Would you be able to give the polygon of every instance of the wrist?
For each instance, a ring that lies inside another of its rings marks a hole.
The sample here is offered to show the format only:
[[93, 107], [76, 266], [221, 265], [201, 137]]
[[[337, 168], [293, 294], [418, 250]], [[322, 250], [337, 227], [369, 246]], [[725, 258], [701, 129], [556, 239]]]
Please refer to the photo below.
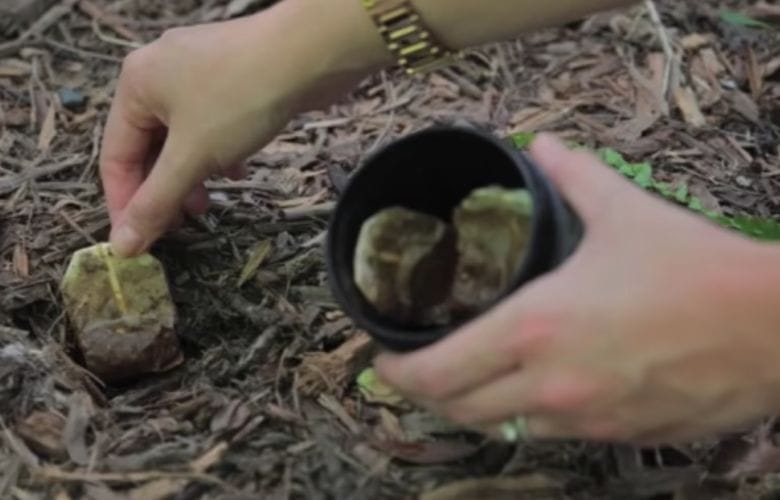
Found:
[[279, 22], [287, 26], [286, 37], [295, 38], [300, 51], [304, 53], [309, 71], [312, 75], [321, 75], [327, 78], [352, 77], [358, 79], [366, 77], [394, 63], [392, 56], [384, 45], [380, 36], [359, 0], [284, 0], [275, 7]]

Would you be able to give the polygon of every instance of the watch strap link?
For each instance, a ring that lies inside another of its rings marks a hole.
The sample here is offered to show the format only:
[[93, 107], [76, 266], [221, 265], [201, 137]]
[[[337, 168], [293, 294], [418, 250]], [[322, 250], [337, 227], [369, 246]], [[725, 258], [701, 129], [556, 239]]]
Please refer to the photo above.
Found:
[[459, 55], [445, 46], [428, 27], [420, 15], [409, 0], [361, 0], [363, 7], [367, 10], [383, 39], [386, 46], [395, 57], [399, 65], [410, 75], [434, 70], [440, 67], [451, 64]]

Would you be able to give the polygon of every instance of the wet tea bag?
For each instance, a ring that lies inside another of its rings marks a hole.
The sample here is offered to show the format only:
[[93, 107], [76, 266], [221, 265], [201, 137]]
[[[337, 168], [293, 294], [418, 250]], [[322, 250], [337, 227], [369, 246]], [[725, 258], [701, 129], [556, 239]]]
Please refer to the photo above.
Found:
[[162, 265], [157, 259], [147, 254], [123, 260], [114, 256], [108, 244], [99, 244], [78, 251], [74, 254], [61, 282], [61, 290], [67, 314], [75, 331], [75, 337], [88, 369], [107, 382], [121, 381], [148, 374], [164, 372], [180, 364], [183, 360], [174, 328], [176, 313]]
[[393, 207], [380, 211], [364, 223], [359, 236], [354, 262], [355, 283], [368, 301], [381, 314], [403, 324], [419, 326], [446, 324], [454, 318], [472, 315], [489, 305], [507, 290], [522, 263], [530, 236], [533, 206], [530, 194], [526, 190], [489, 186], [472, 191], [453, 211], [453, 223], [449, 224], [433, 216], [401, 207]]
[[358, 288], [379, 313], [404, 323], [427, 324], [447, 320], [440, 317], [450, 293], [455, 270], [455, 239], [451, 228], [441, 220], [433, 216], [401, 207], [392, 207], [379, 212], [367, 220], [362, 227], [356, 248], [354, 262], [354, 279]]
[[454, 211], [453, 221], [457, 235], [458, 262], [452, 294], [453, 306], [456, 310], [463, 308], [475, 312], [487, 306], [505, 292], [522, 264], [530, 237], [533, 212], [533, 202], [529, 192], [521, 189], [512, 190], [496, 186], [490, 186], [473, 191]]

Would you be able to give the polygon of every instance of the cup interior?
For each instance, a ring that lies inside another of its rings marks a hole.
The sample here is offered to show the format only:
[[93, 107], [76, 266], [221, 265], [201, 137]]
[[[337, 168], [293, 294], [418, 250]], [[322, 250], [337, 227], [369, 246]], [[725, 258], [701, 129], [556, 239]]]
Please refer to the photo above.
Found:
[[484, 133], [458, 127], [441, 127], [426, 130], [408, 136], [385, 147], [367, 159], [361, 168], [354, 173], [342, 194], [332, 217], [327, 242], [327, 261], [330, 284], [336, 299], [355, 323], [390, 348], [400, 350], [410, 350], [436, 341], [458, 325], [435, 327], [413, 327], [399, 324], [377, 313], [355, 285], [353, 277], [353, 260], [360, 231], [364, 222], [380, 210], [398, 205], [430, 214], [450, 222], [453, 209], [476, 188], [492, 185], [499, 185], [509, 188], [523, 188], [529, 184], [516, 156], [508, 145]]

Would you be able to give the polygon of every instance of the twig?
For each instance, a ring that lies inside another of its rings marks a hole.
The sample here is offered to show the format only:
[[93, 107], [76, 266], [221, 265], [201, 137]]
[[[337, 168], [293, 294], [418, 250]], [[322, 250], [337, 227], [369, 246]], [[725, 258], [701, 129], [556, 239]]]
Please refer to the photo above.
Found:
[[0, 44], [0, 58], [8, 57], [15, 54], [23, 48], [30, 46], [36, 46], [42, 43], [40, 40], [34, 39], [25, 39], [20, 38], [8, 42]]
[[54, 6], [41, 16], [37, 21], [18, 37], [18, 40], [25, 40], [34, 36], [42, 34], [52, 26], [58, 22], [61, 18], [70, 13], [77, 0], [62, 0], [59, 4]]
[[96, 239], [90, 234], [85, 230], [78, 225], [75, 221], [62, 210], [56, 212], [64, 219], [67, 224], [84, 238], [91, 244], [94, 245], [98, 243]]
[[133, 45], [139, 45], [143, 43], [142, 37], [137, 33], [131, 30], [125, 26], [121, 18], [104, 10], [99, 6], [90, 0], [79, 0], [78, 5], [79, 9], [94, 19], [98, 23], [106, 25], [119, 35], [133, 42]]
[[18, 174], [9, 178], [0, 179], [0, 196], [14, 191], [26, 182], [42, 177], [54, 174], [84, 162], [87, 158], [83, 155], [79, 155], [67, 160], [47, 166], [34, 168], [29, 168]]
[[225, 483], [219, 479], [210, 475], [201, 473], [188, 472], [145, 471], [122, 473], [106, 473], [83, 471], [67, 471], [49, 466], [34, 469], [34, 474], [44, 479], [71, 482], [77, 482], [98, 481], [110, 483], [122, 483], [127, 482], [138, 483], [160, 479], [183, 479], [199, 481], [214, 484], [225, 487]]
[[668, 97], [671, 85], [673, 67], [675, 60], [675, 55], [668, 34], [667, 30], [663, 23], [654, 1], [652, 0], [645, 0], [645, 5], [653, 24], [656, 29], [666, 60], [663, 81], [662, 94], [665, 101]]
[[44, 42], [45, 44], [58, 49], [76, 54], [86, 58], [90, 58], [97, 59], [118, 64], [122, 62], [122, 58], [114, 56], [107, 55], [92, 51], [81, 49], [62, 43], [47, 39]]
[[282, 211], [286, 219], [297, 219], [313, 217], [321, 217], [329, 215], [335, 209], [335, 202], [326, 202], [309, 206], [290, 208]]

